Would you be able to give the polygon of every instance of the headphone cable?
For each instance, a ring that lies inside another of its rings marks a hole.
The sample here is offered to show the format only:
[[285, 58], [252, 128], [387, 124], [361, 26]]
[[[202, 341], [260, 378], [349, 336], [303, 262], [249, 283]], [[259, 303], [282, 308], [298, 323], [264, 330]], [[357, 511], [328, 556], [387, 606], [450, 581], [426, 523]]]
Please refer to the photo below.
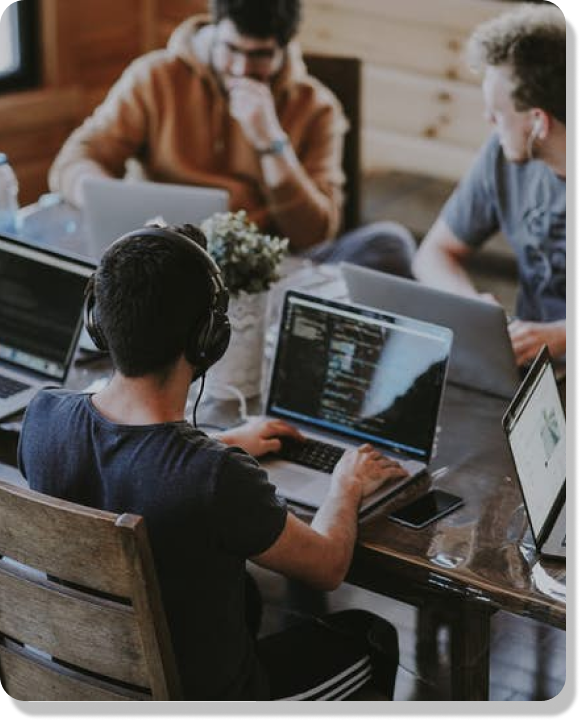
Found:
[[200, 389], [193, 410], [192, 419], [194, 428], [198, 430], [197, 417], [197, 410], [202, 397], [205, 385], [206, 373], [204, 370], [201, 377]]

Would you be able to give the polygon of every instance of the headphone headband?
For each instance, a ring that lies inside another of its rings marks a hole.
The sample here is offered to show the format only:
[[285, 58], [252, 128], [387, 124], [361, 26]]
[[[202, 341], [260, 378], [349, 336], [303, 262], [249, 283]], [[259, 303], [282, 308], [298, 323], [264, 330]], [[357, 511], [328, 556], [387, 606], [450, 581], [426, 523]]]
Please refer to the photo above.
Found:
[[[188, 236], [170, 228], [146, 227], [125, 234], [116, 240], [109, 249], [128, 240], [139, 238], [155, 237], [179, 243], [190, 252], [194, 252], [197, 259], [201, 261], [205, 268], [210, 282], [210, 304], [208, 317], [193, 328], [185, 350], [186, 359], [197, 368], [199, 374], [204, 372], [222, 357], [229, 344], [231, 330], [227, 314], [229, 295], [218, 265], [207, 251]], [[85, 323], [88, 333], [99, 350], [108, 350], [108, 343], [97, 318], [95, 290], [95, 273], [87, 284], [85, 295]]]
[[207, 265], [212, 274], [219, 277], [221, 282], [221, 271], [212, 256], [202, 247], [191, 238], [184, 234], [170, 228], [156, 227], [144, 227], [144, 228], [128, 232], [117, 239], [110, 247], [120, 244], [129, 239], [143, 237], [156, 237], [176, 240], [181, 243], [186, 242], [188, 247], [192, 247], [198, 252], [199, 256]]

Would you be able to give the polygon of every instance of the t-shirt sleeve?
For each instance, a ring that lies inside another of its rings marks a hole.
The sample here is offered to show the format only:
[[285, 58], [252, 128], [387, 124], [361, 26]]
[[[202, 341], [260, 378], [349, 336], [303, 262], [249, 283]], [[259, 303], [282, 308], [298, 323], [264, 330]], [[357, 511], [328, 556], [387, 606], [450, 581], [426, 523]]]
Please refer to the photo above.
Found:
[[216, 519], [215, 525], [217, 540], [222, 549], [235, 555], [246, 558], [259, 554], [271, 547], [278, 538], [285, 526], [287, 514], [286, 502], [277, 495], [275, 488], [268, 480], [267, 474], [254, 459], [242, 450], [230, 447], [224, 454], [215, 484], [214, 511]]
[[38, 434], [35, 429], [37, 425], [36, 418], [37, 406], [42, 402], [42, 398], [45, 391], [40, 391], [30, 402], [27, 407], [23, 418], [18, 442], [17, 453], [17, 462], [18, 468], [22, 475], [30, 484], [30, 479], [27, 473], [26, 460], [34, 450], [37, 442]]
[[468, 173], [462, 180], [443, 208], [441, 216], [456, 237], [468, 245], [475, 248], [484, 244], [499, 228], [498, 209], [496, 197], [496, 170], [498, 154], [501, 150], [495, 134], [485, 145]]

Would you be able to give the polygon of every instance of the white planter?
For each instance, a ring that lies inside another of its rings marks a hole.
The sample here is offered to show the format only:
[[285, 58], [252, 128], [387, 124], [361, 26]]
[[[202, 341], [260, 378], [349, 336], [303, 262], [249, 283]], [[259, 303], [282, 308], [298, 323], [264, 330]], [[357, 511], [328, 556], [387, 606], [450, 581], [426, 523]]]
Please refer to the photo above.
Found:
[[217, 399], [231, 399], [236, 396], [235, 389], [247, 398], [259, 395], [261, 390], [262, 366], [264, 345], [265, 323], [268, 293], [249, 294], [242, 292], [230, 298], [228, 313], [232, 329], [231, 340], [225, 356], [207, 371], [206, 385], [208, 394]]

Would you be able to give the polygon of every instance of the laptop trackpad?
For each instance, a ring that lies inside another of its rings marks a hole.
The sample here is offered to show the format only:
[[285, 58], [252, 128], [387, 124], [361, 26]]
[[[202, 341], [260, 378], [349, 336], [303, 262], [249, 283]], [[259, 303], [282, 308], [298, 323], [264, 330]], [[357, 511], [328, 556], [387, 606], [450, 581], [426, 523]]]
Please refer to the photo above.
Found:
[[329, 490], [331, 475], [315, 471], [309, 468], [305, 468], [297, 464], [281, 460], [272, 460], [264, 463], [264, 467], [268, 472], [270, 481], [275, 485], [279, 493], [287, 499], [316, 508], [320, 507]]

